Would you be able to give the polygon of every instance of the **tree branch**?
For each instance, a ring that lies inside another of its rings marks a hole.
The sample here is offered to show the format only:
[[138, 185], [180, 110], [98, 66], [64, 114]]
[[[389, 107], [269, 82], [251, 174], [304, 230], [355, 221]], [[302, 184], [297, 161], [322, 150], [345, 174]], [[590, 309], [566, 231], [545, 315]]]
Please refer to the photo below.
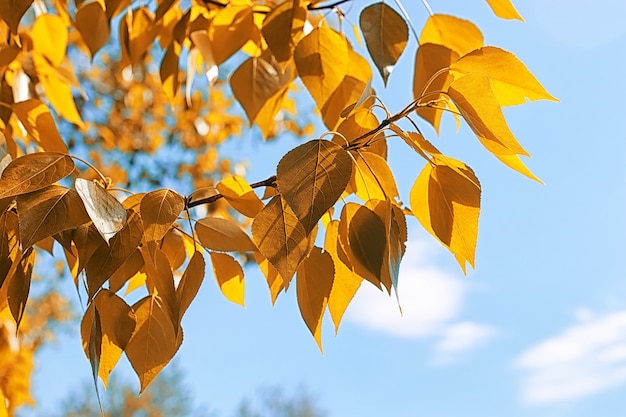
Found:
[[[193, 201], [188, 197], [186, 200], [186, 207], [187, 209], [195, 207], [204, 204], [211, 204], [224, 197], [221, 193], [219, 193], [209, 197]], [[274, 175], [262, 181], [260, 181], [249, 185], [253, 188], [268, 187], [276, 187], [276, 176]]]

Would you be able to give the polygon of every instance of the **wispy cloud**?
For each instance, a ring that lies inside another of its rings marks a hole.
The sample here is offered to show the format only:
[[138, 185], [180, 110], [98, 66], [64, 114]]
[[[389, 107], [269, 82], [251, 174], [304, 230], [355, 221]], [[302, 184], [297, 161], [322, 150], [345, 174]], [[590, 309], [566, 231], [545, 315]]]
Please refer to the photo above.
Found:
[[468, 321], [456, 322], [460, 315], [463, 302], [468, 290], [468, 280], [452, 274], [434, 264], [431, 260], [436, 249], [433, 243], [417, 240], [413, 240], [408, 243], [407, 250], [400, 271], [398, 289], [402, 313], [394, 296], [388, 297], [371, 285], [364, 284], [348, 309], [347, 319], [356, 324], [377, 331], [399, 337], [415, 339], [420, 338], [431, 338], [437, 340], [434, 346], [435, 363], [449, 362], [460, 353], [469, 351], [478, 347], [493, 335], [494, 329], [489, 326]]
[[565, 329], [557, 335], [539, 343], [521, 354], [515, 361], [515, 365], [526, 373], [522, 387], [522, 398], [524, 402], [531, 404], [553, 403], [576, 399], [626, 383], [626, 310], [595, 317], [589, 314], [577, 314], [579, 322]]

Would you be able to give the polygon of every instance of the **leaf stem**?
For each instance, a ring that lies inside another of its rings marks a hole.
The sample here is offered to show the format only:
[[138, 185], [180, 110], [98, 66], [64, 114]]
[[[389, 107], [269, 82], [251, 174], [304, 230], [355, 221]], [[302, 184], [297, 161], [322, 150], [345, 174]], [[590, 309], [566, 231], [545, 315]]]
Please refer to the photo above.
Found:
[[[185, 199], [185, 204], [187, 209], [195, 207], [204, 204], [211, 204], [224, 197], [221, 193], [218, 193], [209, 197], [201, 199], [194, 201], [188, 198]], [[276, 187], [276, 175], [273, 176], [261, 181], [249, 185], [253, 188], [268, 187]]]

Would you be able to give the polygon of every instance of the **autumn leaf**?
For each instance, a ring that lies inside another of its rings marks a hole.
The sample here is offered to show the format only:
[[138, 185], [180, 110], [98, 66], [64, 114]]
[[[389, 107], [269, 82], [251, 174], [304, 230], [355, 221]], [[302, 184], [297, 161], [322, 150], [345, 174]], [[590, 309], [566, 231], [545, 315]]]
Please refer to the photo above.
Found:
[[320, 247], [315, 247], [304, 260], [298, 269], [297, 280], [297, 295], [298, 303], [301, 314], [311, 333], [315, 339], [322, 352], [321, 332], [322, 319], [327, 306], [328, 300], [333, 284], [333, 279], [335, 275], [335, 269], [333, 264], [333, 260], [330, 254], [322, 251]]
[[399, 58], [405, 48], [408, 41], [408, 27], [404, 19], [392, 8], [386, 4], [382, 3], [375, 3], [362, 10], [360, 17], [360, 26], [364, 36], [369, 53], [383, 79], [385, 85]]
[[222, 179], [216, 186], [220, 193], [231, 205], [236, 210], [247, 217], [254, 218], [264, 206], [262, 202], [251, 187], [244, 178], [235, 175]]
[[291, 0], [284, 2], [267, 14], [263, 22], [262, 33], [268, 45], [269, 49], [278, 62], [284, 62], [289, 60], [292, 56], [295, 46], [304, 35], [303, 30], [307, 13], [304, 0]]
[[110, 35], [110, 27], [108, 19], [101, 3], [96, 1], [90, 3], [82, 4], [76, 12], [75, 23], [75, 27], [80, 33], [83, 40], [89, 49], [92, 59], [101, 48], [108, 43]]
[[159, 73], [163, 88], [169, 100], [173, 103], [179, 88], [179, 58], [181, 50], [181, 45], [177, 42], [172, 42], [166, 50], [162, 60]]
[[34, 50], [40, 53], [49, 61], [52, 66], [59, 66], [65, 58], [68, 39], [68, 29], [62, 18], [58, 16], [50, 14], [43, 14], [37, 17], [30, 34], [32, 38]]
[[[175, 289], [173, 272], [166, 255], [158, 248], [153, 251], [148, 250], [144, 245], [139, 251], [140, 251], [144, 261], [144, 266], [143, 270], [146, 274], [146, 284], [149, 294], [157, 295], [170, 316], [172, 323], [176, 323], [180, 323], [178, 300]], [[178, 332], [178, 325], [176, 324], [175, 329]]]
[[5, 168], [0, 177], [0, 198], [10, 197], [19, 195], [42, 189], [50, 185], [72, 173], [75, 167], [72, 159], [67, 155], [59, 153], [49, 152], [42, 152], [38, 153], [28, 154], [14, 160]]
[[0, 2], [0, 19], [6, 22], [10, 30], [13, 34], [17, 34], [19, 24], [21, 19], [28, 9], [33, 2], [33, 0], [8, 0]]
[[31, 99], [12, 104], [13, 110], [27, 131], [36, 141], [41, 146], [43, 150], [48, 152], [67, 153], [67, 147], [63, 141], [57, 129], [51, 114], [47, 107], [39, 99]]
[[253, 16], [253, 8], [249, 5], [231, 5], [220, 10], [211, 21], [208, 32], [209, 38], [211, 42], [213, 55], [216, 65], [220, 65], [227, 59], [240, 49], [250, 39], [255, 28]]
[[10, 276], [5, 284], [7, 287], [7, 302], [17, 327], [19, 327], [21, 321], [25, 310], [30, 288], [31, 280], [35, 258], [35, 252], [32, 248], [28, 248], [22, 257], [14, 273]]
[[520, 14], [519, 14], [510, 0], [487, 0], [487, 2], [493, 11], [498, 17], [506, 19], [515, 19], [523, 21], [524, 20]]
[[313, 229], [323, 214], [334, 205], [345, 189], [352, 174], [352, 159], [342, 147], [332, 142], [323, 140], [313, 140], [297, 147], [286, 154], [279, 163], [277, 169], [277, 180], [278, 188], [287, 204], [291, 207], [303, 226], [307, 234]]
[[123, 228], [127, 220], [126, 210], [120, 202], [95, 181], [89, 181], [78, 177], [75, 181], [75, 188], [84, 204], [84, 206], [95, 226], [107, 243]]
[[476, 49], [483, 47], [484, 43], [483, 36], [479, 28], [473, 22], [453, 16], [440, 14], [434, 14], [428, 18], [421, 32], [419, 41], [421, 46], [428, 44], [434, 44], [443, 46], [455, 52], [458, 56], [462, 56]]
[[385, 160], [380, 156], [371, 152], [363, 151], [357, 153], [355, 158], [356, 164], [353, 174], [353, 192], [364, 201], [375, 199], [379, 200], [394, 199], [399, 196], [399, 193], [391, 169]]
[[10, 271], [13, 264], [16, 260], [20, 251], [19, 247], [18, 230], [18, 219], [16, 213], [10, 211], [6, 211], [0, 215], [0, 288], [1, 288]]
[[270, 292], [271, 299], [272, 305], [274, 305], [278, 296], [281, 291], [285, 289], [284, 282], [282, 278], [276, 269], [258, 250], [255, 254], [255, 261], [257, 264], [263, 275], [266, 279]]
[[142, 198], [140, 208], [140, 214], [143, 222], [144, 230], [144, 236], [147, 241], [161, 241], [178, 217], [184, 208], [185, 203], [183, 197], [174, 191], [169, 189], [162, 189], [149, 192]]
[[255, 251], [256, 247], [247, 234], [237, 224], [230, 220], [216, 217], [207, 217], [196, 222], [195, 227], [196, 232], [200, 241], [205, 248], [220, 251], [237, 251], [241, 252], [250, 251]]
[[210, 252], [210, 256], [214, 274], [221, 290], [223, 294], [228, 300], [245, 307], [244, 300], [244, 273], [240, 264], [231, 256], [227, 254], [215, 252]]
[[205, 270], [205, 262], [201, 252], [195, 252], [191, 258], [186, 268], [176, 289], [176, 295], [179, 308], [178, 315], [181, 319], [193, 300], [196, 296], [203, 281]]

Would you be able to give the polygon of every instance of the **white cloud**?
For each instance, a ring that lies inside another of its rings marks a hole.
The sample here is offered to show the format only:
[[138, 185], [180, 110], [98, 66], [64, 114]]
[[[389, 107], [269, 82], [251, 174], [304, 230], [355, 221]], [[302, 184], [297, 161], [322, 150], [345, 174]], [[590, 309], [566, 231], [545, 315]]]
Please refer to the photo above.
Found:
[[434, 245], [423, 241], [413, 240], [408, 242], [407, 251], [401, 265], [398, 287], [399, 298], [402, 310], [401, 314], [395, 296], [387, 296], [370, 284], [364, 283], [348, 309], [346, 318], [357, 325], [395, 336], [414, 339], [421, 338], [431, 338], [440, 339], [434, 348], [436, 357], [446, 354], [445, 362], [449, 362], [447, 358], [477, 348], [493, 334], [493, 327], [466, 321], [458, 323], [453, 322], [459, 317], [463, 302], [468, 290], [468, 279], [454, 275], [432, 264]]
[[583, 320], [563, 330], [563, 332], [532, 347], [520, 355], [515, 362], [516, 367], [526, 372], [522, 387], [522, 400], [530, 404], [541, 404], [558, 402], [576, 399], [626, 383], [626, 310], [600, 316], [590, 314], [576, 314]]

